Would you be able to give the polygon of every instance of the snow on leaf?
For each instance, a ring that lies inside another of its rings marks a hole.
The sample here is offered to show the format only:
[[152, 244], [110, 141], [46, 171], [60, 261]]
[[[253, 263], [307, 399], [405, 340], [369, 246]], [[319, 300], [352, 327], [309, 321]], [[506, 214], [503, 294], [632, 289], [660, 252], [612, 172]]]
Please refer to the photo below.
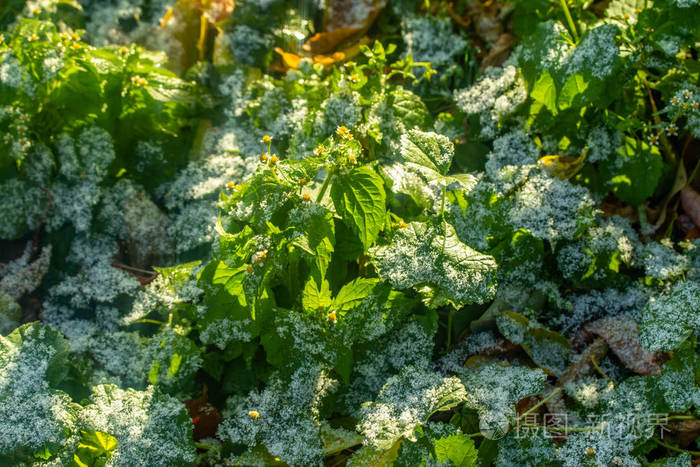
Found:
[[458, 374], [463, 383], [467, 393], [465, 401], [466, 406], [477, 411], [482, 421], [498, 423], [501, 421], [512, 422], [516, 415], [515, 404], [526, 396], [540, 393], [545, 390], [544, 383], [547, 375], [540, 369], [532, 370], [526, 367], [514, 366], [506, 366], [498, 364], [489, 364], [480, 368], [462, 368]]
[[479, 253], [462, 243], [457, 236], [453, 227], [448, 224], [446, 234], [442, 233], [439, 228], [423, 223], [414, 222], [399, 230], [389, 245], [375, 248], [371, 252], [378, 264], [380, 275], [387, 279], [396, 289], [405, 289], [425, 284], [439, 286], [455, 304], [484, 303], [494, 296], [496, 289], [496, 264], [493, 257]]
[[382, 451], [388, 450], [403, 437], [415, 441], [414, 429], [426, 422], [431, 415], [440, 411], [448, 410], [465, 400], [466, 395], [463, 384], [455, 377], [444, 378], [435, 373], [409, 366], [404, 368], [398, 375], [389, 378], [374, 402], [363, 408], [361, 417], [357, 428], [364, 436], [364, 444]]
[[678, 280], [666, 293], [651, 299], [642, 314], [642, 322], [640, 328], [640, 343], [649, 350], [672, 350], [678, 347], [692, 332], [700, 327], [700, 285], [692, 281]]

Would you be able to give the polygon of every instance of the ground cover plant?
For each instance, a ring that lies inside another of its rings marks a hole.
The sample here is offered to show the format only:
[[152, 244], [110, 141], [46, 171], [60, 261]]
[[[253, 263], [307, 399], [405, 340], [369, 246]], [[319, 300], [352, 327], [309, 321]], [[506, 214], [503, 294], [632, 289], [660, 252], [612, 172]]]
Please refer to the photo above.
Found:
[[507, 1], [347, 0], [11, 0], [0, 5], [0, 466], [542, 466], [691, 466], [700, 462], [700, 193], [700, 4], [695, 0], [511, 0]]

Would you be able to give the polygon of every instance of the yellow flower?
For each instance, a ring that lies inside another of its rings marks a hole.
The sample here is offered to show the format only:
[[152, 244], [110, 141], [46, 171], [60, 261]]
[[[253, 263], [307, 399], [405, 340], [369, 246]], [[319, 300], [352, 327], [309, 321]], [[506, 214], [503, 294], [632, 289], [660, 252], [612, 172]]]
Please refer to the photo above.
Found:
[[252, 410], [248, 412], [248, 414], [252, 419], [256, 419], [260, 418], [260, 415], [258, 411]]
[[311, 198], [309, 194], [308, 193], [304, 193], [301, 198], [302, 198], [302, 201], [307, 202], [307, 203], [311, 201]]
[[347, 139], [352, 138], [352, 136], [349, 129], [345, 126], [339, 126], [336, 131], [337, 134], [342, 138]]
[[335, 312], [329, 312], [327, 316], [328, 321], [329, 321], [332, 323], [336, 323], [337, 321], [337, 316]]
[[32, 34], [28, 37], [28, 41], [31, 42], [33, 42], [38, 40], [38, 36], [36, 34]]
[[321, 155], [325, 152], [325, 147], [322, 145], [320, 145], [314, 149], [314, 153], [316, 156], [320, 156]]
[[246, 272], [249, 274], [253, 274], [254, 270], [254, 268], [252, 266], [248, 265], [246, 269]]
[[279, 162], [279, 158], [275, 155], [272, 155], [269, 161], [270, 165], [275, 165]]
[[357, 163], [357, 159], [354, 155], [350, 155], [349, 157], [348, 155], [348, 162], [353, 165], [356, 165]]
[[303, 178], [300, 178], [298, 182], [300, 184], [298, 185], [304, 186], [308, 183], [307, 182], [306, 178], [302, 177]]
[[265, 162], [268, 158], [268, 155], [266, 154], [260, 154], [259, 158], [261, 162]]
[[271, 142], [272, 138], [272, 137], [268, 135], [264, 135], [262, 138], [262, 142], [266, 144], [269, 144]]

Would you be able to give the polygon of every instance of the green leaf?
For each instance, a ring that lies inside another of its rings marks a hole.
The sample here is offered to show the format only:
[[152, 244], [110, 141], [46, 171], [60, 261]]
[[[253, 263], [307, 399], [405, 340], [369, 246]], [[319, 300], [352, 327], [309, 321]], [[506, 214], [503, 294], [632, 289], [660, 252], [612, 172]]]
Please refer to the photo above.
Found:
[[365, 252], [373, 244], [383, 227], [386, 214], [386, 196], [382, 178], [369, 167], [360, 167], [346, 174], [338, 175], [331, 188], [331, 196], [337, 213], [354, 233], [359, 237]]
[[531, 92], [530, 95], [535, 101], [540, 103], [543, 105], [554, 115], [558, 114], [557, 101], [557, 91], [555, 82], [548, 70], [545, 70], [539, 77], [535, 83]]
[[81, 430], [81, 437], [73, 460], [74, 464], [80, 467], [92, 467], [103, 466], [112, 456], [119, 444], [116, 438], [105, 432], [89, 430]]
[[372, 293], [379, 282], [379, 279], [358, 278], [344, 285], [333, 300], [332, 307], [341, 310], [348, 310], [356, 306]]
[[601, 166], [601, 175], [616, 196], [634, 206], [638, 206], [653, 194], [662, 174], [663, 165], [660, 153], [657, 147], [651, 146], [644, 142], [627, 136], [623, 145], [619, 147], [617, 152], [618, 156], [613, 162]]
[[244, 282], [246, 275], [246, 266], [241, 266], [237, 268], [230, 268], [222, 261], [217, 261], [214, 272], [211, 280], [214, 285], [222, 285], [227, 292], [231, 295], [238, 298], [242, 305], [245, 305], [245, 297]]
[[431, 116], [426, 106], [419, 96], [408, 90], [400, 88], [391, 92], [390, 97], [391, 106], [397, 118], [402, 122], [406, 129], [411, 129], [416, 127], [423, 128], [430, 126], [431, 122]]
[[469, 436], [456, 434], [445, 438], [436, 439], [434, 442], [434, 447], [437, 461], [443, 463], [450, 461], [456, 467], [470, 467], [475, 465], [478, 453], [473, 441]]
[[310, 311], [320, 311], [327, 310], [331, 303], [331, 295], [328, 281], [322, 279], [320, 286], [317, 283], [313, 276], [311, 276], [305, 286], [302, 295], [302, 304], [305, 310]]
[[324, 278], [332, 257], [335, 248], [335, 227], [333, 219], [333, 215], [328, 209], [308, 217], [304, 222], [302, 228], [307, 237], [310, 249], [314, 251], [313, 260], [316, 267], [320, 273], [321, 278]]
[[589, 84], [588, 82], [581, 73], [577, 73], [568, 77], [561, 90], [558, 97], [558, 106], [560, 110], [565, 110], [573, 106], [576, 101], [580, 106], [585, 100], [585, 92]]
[[454, 146], [450, 140], [446, 136], [431, 132], [424, 132], [417, 130], [412, 130], [401, 136], [401, 149], [400, 153], [403, 159], [409, 163], [424, 167], [436, 172], [442, 175], [446, 175], [451, 165], [454, 154]]

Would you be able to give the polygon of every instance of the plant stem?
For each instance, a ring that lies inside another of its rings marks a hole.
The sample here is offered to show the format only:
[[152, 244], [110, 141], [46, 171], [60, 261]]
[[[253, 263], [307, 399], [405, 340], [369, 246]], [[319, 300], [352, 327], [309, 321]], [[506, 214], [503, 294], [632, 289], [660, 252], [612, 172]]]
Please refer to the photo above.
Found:
[[327, 175], [325, 180], [317, 197], [316, 202], [319, 203], [321, 202], [330, 184], [331, 179], [333, 176], [331, 172], [327, 169]]
[[536, 410], [548, 401], [557, 394], [561, 392], [563, 388], [559, 387], [555, 389], [554, 389], [551, 393], [542, 400], [532, 407], [526, 411], [521, 414], [517, 419], [519, 420], [523, 418], [527, 415], [535, 410]]
[[564, 10], [565, 15], [575, 41], [578, 43], [580, 39], [574, 22], [566, 0], [561, 0], [561, 4]]
[[451, 347], [452, 329], [453, 318], [455, 313], [455, 309], [451, 309], [448, 315], [447, 332], [447, 336], [446, 351], [449, 351], [450, 347]]
[[679, 448], [654, 438], [653, 440], [659, 445], [676, 452], [683, 453], [688, 453], [692, 455], [693, 456], [700, 456], [700, 451], [692, 451]]

